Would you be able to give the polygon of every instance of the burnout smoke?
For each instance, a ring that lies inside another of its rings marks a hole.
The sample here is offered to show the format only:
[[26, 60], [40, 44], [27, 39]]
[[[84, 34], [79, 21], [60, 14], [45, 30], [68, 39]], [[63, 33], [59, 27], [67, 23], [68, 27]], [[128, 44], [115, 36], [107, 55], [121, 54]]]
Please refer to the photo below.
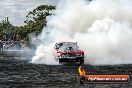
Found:
[[[94, 65], [113, 64], [131, 64], [132, 62], [132, 10], [131, 12], [132, 4], [132, 0], [94, 0], [90, 2], [91, 1], [81, 0], [64, 0], [59, 3], [55, 12], [53, 16], [51, 16], [48, 20], [47, 28], [43, 29], [43, 31], [39, 37], [42, 42], [40, 46], [38, 46], [37, 53], [32, 60], [33, 63], [42, 63], [47, 64], [52, 61], [52, 65], [58, 63], [52, 58], [54, 57], [50, 54], [53, 53], [53, 49], [49, 49], [49, 44], [54, 44], [55, 42], [62, 41], [77, 41], [79, 45], [80, 48], [85, 51], [85, 63], [94, 64]], [[46, 47], [47, 49], [43, 48]], [[45, 52], [40, 52], [43, 51]]]

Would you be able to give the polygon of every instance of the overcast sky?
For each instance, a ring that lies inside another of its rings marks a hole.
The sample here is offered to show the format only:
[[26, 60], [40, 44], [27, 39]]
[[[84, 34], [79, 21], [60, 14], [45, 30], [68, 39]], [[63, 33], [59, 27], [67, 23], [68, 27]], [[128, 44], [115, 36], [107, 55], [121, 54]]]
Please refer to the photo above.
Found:
[[13, 25], [23, 25], [23, 21], [27, 18], [25, 18], [28, 12], [31, 11], [38, 6], [44, 4], [51, 4], [56, 5], [58, 1], [59, 0], [0, 0], [0, 21], [4, 19], [6, 18], [4, 17], [9, 17], [9, 19]]

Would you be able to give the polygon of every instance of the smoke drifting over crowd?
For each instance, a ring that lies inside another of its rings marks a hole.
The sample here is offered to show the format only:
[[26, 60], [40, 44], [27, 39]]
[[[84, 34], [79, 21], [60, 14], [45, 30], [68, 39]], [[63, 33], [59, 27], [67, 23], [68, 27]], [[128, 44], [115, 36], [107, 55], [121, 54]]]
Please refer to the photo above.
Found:
[[85, 63], [88, 64], [98, 65], [111, 64], [128, 64], [132, 63], [132, 10], [131, 12], [132, 4], [132, 0], [94, 0], [90, 2], [91, 1], [81, 0], [64, 0], [59, 3], [55, 12], [53, 16], [51, 16], [48, 20], [47, 28], [43, 29], [43, 31], [39, 37], [42, 42], [40, 46], [39, 45], [36, 54], [37, 55], [33, 57], [32, 62], [33, 63], [53, 64], [57, 64], [57, 61], [55, 61], [52, 55], [53, 49], [52, 50], [54, 43], [55, 43], [59, 41], [73, 41], [78, 42], [79, 47], [83, 50], [85, 51]]

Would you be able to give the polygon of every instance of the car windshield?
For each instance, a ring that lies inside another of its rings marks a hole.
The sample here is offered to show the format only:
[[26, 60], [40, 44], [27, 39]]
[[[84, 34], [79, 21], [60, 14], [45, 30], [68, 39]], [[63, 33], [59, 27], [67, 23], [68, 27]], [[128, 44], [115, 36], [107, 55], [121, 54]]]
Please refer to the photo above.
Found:
[[62, 51], [75, 51], [79, 50], [79, 48], [76, 43], [61, 43], [59, 44], [60, 48], [58, 48]]

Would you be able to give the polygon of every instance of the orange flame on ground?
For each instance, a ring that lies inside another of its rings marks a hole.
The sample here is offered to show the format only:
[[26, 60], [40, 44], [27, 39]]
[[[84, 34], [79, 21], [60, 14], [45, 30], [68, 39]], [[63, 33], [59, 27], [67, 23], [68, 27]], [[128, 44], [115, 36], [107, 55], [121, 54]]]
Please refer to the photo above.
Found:
[[84, 76], [86, 72], [85, 71], [82, 67], [83, 66], [79, 66], [78, 71], [80, 76]]

